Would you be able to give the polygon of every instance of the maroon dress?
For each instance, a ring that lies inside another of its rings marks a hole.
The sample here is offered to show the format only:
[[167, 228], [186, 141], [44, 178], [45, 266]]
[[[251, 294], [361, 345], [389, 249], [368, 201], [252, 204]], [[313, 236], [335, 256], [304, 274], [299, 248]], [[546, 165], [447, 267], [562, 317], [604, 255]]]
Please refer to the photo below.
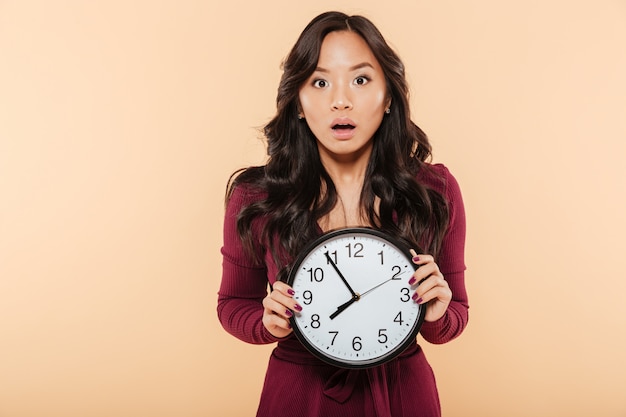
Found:
[[[224, 224], [223, 273], [217, 308], [219, 320], [227, 331], [243, 341], [254, 344], [278, 343], [270, 358], [258, 409], [257, 417], [301, 416], [306, 417], [403, 417], [440, 416], [441, 412], [434, 374], [420, 346], [415, 342], [397, 358], [387, 363], [370, 369], [350, 370], [334, 367], [321, 361], [308, 352], [293, 334], [283, 339], [272, 336], [262, 324], [263, 307], [262, 300], [267, 294], [267, 283], [274, 283], [278, 271], [269, 251], [265, 252], [261, 244], [255, 245], [265, 263], [255, 264], [246, 256], [236, 230], [236, 217], [242, 207], [262, 197], [245, 186], [239, 186], [234, 191], [227, 205]], [[446, 343], [459, 335], [466, 326], [468, 319], [468, 302], [464, 282], [465, 214], [460, 190], [457, 182], [444, 165], [438, 164], [430, 166], [437, 175], [422, 169], [417, 180], [440, 192], [449, 203], [450, 222], [437, 263], [452, 292], [452, 299], [444, 316], [435, 322], [424, 322], [419, 332], [426, 341], [436, 344]], [[256, 228], [262, 227], [262, 221], [254, 224]]]

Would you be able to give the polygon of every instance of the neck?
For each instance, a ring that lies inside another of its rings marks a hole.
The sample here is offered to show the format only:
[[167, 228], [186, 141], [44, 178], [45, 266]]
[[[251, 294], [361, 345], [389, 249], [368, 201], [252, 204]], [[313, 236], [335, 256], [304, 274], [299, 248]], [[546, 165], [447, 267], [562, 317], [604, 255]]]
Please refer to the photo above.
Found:
[[319, 220], [320, 225], [324, 231], [345, 227], [367, 226], [367, 220], [363, 218], [363, 213], [361, 209], [361, 194], [372, 149], [370, 145], [356, 152], [348, 155], [331, 154], [320, 149], [320, 159], [324, 168], [330, 177], [336, 189], [338, 200], [335, 206], [328, 215]]
[[366, 165], [346, 164], [335, 164], [325, 167], [334, 184], [338, 199], [337, 203], [330, 213], [324, 219], [320, 219], [320, 225], [324, 231], [346, 227], [365, 226], [367, 222], [363, 217], [361, 206], [361, 194], [364, 182]]
[[326, 158], [322, 158], [322, 163], [326, 171], [331, 178], [336, 187], [346, 187], [351, 188], [357, 185], [359, 189], [362, 187], [369, 160], [364, 158], [356, 160], [344, 161], [340, 161]]

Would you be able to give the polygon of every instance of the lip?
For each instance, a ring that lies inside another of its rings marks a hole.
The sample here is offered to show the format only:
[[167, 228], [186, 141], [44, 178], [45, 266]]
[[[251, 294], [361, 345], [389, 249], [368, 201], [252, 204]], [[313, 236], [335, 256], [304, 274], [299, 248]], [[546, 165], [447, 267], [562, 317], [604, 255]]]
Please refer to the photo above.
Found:
[[[337, 118], [333, 120], [330, 126], [333, 133], [333, 137], [337, 139], [344, 140], [352, 138], [354, 134], [356, 127], [356, 123], [349, 118], [345, 117]], [[333, 128], [338, 125], [352, 126], [351, 127], [341, 128]]]

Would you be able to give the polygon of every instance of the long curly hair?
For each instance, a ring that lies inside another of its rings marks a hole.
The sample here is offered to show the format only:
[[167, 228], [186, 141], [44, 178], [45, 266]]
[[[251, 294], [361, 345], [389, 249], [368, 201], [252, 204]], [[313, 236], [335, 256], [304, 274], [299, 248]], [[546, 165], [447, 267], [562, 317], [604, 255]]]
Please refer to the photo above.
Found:
[[[333, 182], [321, 163], [315, 137], [304, 121], [298, 119], [300, 89], [316, 68], [322, 43], [326, 35], [335, 31], [351, 31], [361, 36], [368, 45], [385, 74], [386, 86], [392, 105], [373, 138], [373, 148], [366, 172], [360, 198], [361, 209], [373, 227], [390, 234], [419, 251], [437, 255], [448, 223], [448, 209], [445, 199], [440, 194], [418, 182], [415, 177], [420, 169], [428, 169], [427, 161], [431, 156], [431, 146], [425, 133], [410, 119], [409, 92], [403, 63], [371, 21], [361, 16], [350, 16], [340, 12], [326, 12], [316, 17], [307, 25], [283, 63], [283, 72], [278, 89], [276, 116], [263, 128], [267, 143], [268, 159], [266, 165], [239, 170], [232, 175], [227, 188], [226, 201], [238, 185], [245, 184], [259, 191], [265, 197], [243, 208], [237, 218], [237, 229], [244, 246], [252, 256], [254, 246], [259, 242], [271, 252], [281, 272], [278, 278], [282, 277], [289, 263], [307, 243], [319, 236], [317, 221], [332, 210], [338, 198]], [[253, 233], [252, 222], [262, 217], [266, 222], [260, 237]], [[378, 213], [375, 208], [375, 196], [380, 198]]]

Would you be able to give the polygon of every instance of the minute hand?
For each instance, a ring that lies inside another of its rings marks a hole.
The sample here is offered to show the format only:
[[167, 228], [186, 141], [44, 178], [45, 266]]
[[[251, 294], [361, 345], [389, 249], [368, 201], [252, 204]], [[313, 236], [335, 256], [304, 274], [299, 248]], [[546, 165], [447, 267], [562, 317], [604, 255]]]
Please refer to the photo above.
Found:
[[343, 275], [332, 260], [330, 256], [328, 251], [324, 253], [328, 261], [332, 266], [339, 276], [347, 288], [350, 292], [352, 296], [357, 298], [358, 300], [358, 296], [351, 287]]

